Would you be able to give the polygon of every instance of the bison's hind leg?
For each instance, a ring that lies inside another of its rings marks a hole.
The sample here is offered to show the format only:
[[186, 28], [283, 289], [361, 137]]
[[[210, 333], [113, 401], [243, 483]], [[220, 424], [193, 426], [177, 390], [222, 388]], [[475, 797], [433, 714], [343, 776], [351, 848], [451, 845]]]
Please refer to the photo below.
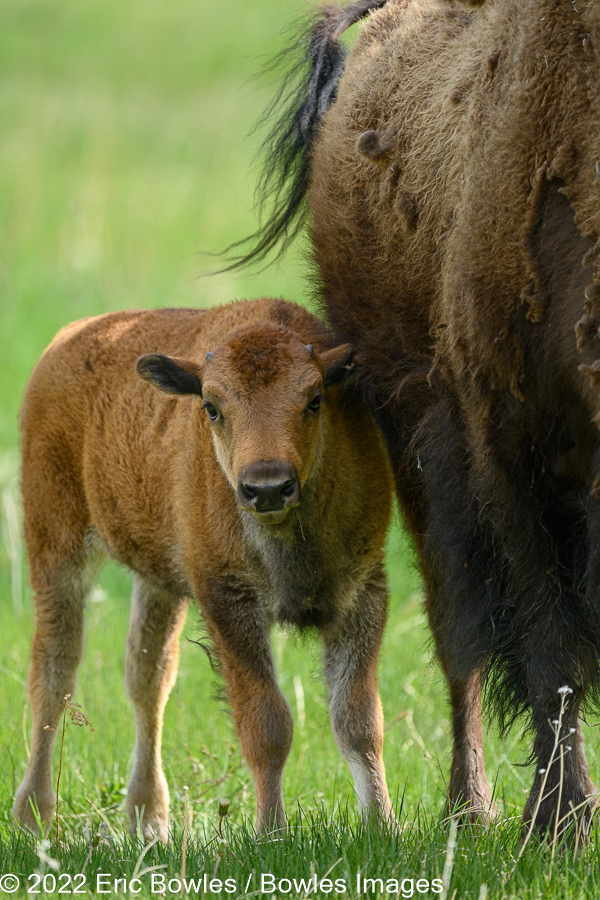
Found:
[[[29, 673], [29, 692], [32, 714], [32, 738], [31, 753], [24, 778], [17, 792], [12, 812], [17, 822], [38, 833], [38, 819], [47, 827], [52, 820], [56, 800], [52, 783], [52, 756], [61, 717], [65, 707], [65, 696], [74, 694], [77, 669], [82, 657], [85, 601], [105, 555], [92, 529], [85, 533], [80, 530], [79, 536], [74, 535], [67, 555], [56, 552], [56, 547], [35, 553], [29, 541], [31, 580], [34, 592], [35, 624]], [[64, 522], [60, 533], [65, 534]], [[79, 544], [78, 551], [73, 550]]]
[[474, 671], [463, 680], [449, 680], [453, 722], [453, 753], [449, 791], [450, 812], [460, 812], [462, 819], [474, 823], [487, 824], [497, 813], [487, 778], [484, 757], [480, 674]]
[[533, 786], [525, 808], [523, 818], [525, 834], [534, 827], [539, 831], [555, 835], [560, 841], [571, 828], [583, 839], [588, 834], [597, 800], [595, 787], [591, 780], [584, 749], [584, 738], [579, 719], [579, 709], [585, 693], [585, 687], [573, 690], [566, 683], [555, 692], [537, 690], [532, 704], [533, 720], [536, 731], [533, 750], [536, 763], [536, 770]]
[[165, 843], [168, 838], [169, 791], [162, 767], [161, 744], [163, 713], [177, 674], [180, 631], [184, 623], [188, 599], [175, 596], [137, 577], [133, 593], [126, 653], [126, 687], [135, 712], [136, 739], [133, 768], [127, 794], [127, 810], [134, 835], [140, 826], [145, 841], [157, 836]]

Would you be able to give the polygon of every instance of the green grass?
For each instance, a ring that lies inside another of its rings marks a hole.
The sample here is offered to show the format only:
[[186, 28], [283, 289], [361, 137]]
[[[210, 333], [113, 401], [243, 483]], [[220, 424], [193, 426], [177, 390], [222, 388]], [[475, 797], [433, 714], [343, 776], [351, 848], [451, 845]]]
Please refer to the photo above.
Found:
[[[128, 836], [123, 803], [133, 744], [133, 723], [122, 682], [130, 576], [113, 566], [105, 567], [88, 606], [86, 653], [76, 696], [96, 730], [67, 727], [60, 795], [61, 839], [46, 849], [12, 827], [9, 810], [27, 758], [26, 677], [33, 616], [18, 525], [18, 408], [28, 373], [56, 330], [75, 318], [130, 306], [185, 305], [206, 306], [241, 297], [279, 295], [302, 302], [309, 294], [299, 247], [280, 263], [260, 273], [244, 271], [203, 278], [213, 261], [201, 252], [216, 252], [253, 229], [253, 161], [260, 136], [247, 136], [269, 99], [269, 85], [249, 79], [282, 43], [282, 30], [306, 8], [302, 0], [231, 0], [224, 4], [180, 0], [5, 0], [0, 9], [0, 478], [2, 538], [0, 542], [0, 700], [3, 725], [0, 740], [0, 873], [19, 872], [23, 891], [35, 870], [47, 874], [47, 894], [56, 875], [85, 871], [92, 886], [98, 870], [129, 878], [151, 865], [173, 878], [181, 873], [184, 786], [188, 786], [187, 874], [235, 879], [237, 897], [260, 889], [260, 873], [273, 873], [277, 879], [340, 878], [355, 897], [357, 875], [383, 879], [383, 896], [396, 896], [393, 879], [441, 879], [447, 855], [449, 823], [442, 817], [451, 743], [445, 687], [434, 663], [421, 607], [420, 583], [409, 546], [397, 525], [389, 540], [388, 565], [392, 602], [380, 667], [380, 687], [387, 725], [385, 755], [390, 789], [400, 814], [401, 830], [398, 834], [359, 824], [350, 774], [330, 735], [318, 644], [276, 631], [274, 649], [281, 681], [295, 717], [295, 741], [286, 771], [285, 794], [292, 827], [283, 840], [257, 844], [252, 836], [253, 790], [226, 707], [218, 697], [209, 664], [194, 640], [202, 633], [198, 611], [191, 610], [184, 630], [179, 678], [167, 707], [164, 736], [165, 767], [171, 791], [173, 838], [168, 848], [152, 847], [141, 860], [141, 846]], [[516, 735], [502, 744], [492, 730], [487, 740], [487, 760], [502, 816], [490, 829], [465, 828], [459, 833], [448, 897], [493, 897], [594, 897], [600, 888], [597, 832], [584, 854], [561, 853], [551, 866], [549, 848], [532, 843], [515, 866], [520, 816], [530, 779], [530, 770], [519, 766], [527, 751]], [[598, 780], [598, 738], [589, 728], [587, 748], [593, 776]], [[218, 802], [226, 796], [231, 803], [220, 843]], [[270, 896], [303, 896], [303, 889], [285, 885]], [[143, 876], [144, 894], [150, 891], [151, 872]], [[59, 859], [58, 874], [44, 858]]]

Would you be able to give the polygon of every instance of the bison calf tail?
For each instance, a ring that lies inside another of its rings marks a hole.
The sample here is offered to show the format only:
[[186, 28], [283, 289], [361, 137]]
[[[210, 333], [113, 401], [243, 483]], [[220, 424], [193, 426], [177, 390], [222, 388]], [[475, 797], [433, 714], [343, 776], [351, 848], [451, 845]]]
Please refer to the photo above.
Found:
[[[338, 41], [345, 30], [375, 9], [383, 7], [389, 0], [359, 0], [344, 7], [324, 6], [307, 30], [275, 58], [268, 70], [285, 70], [276, 96], [258, 126], [273, 121], [263, 145], [264, 165], [256, 190], [256, 202], [263, 225], [255, 233], [225, 250], [232, 262], [226, 269], [234, 269], [251, 262], [261, 261], [279, 244], [278, 258], [295, 237], [304, 224], [306, 213], [305, 199], [308, 187], [311, 150], [323, 116], [335, 98], [338, 82], [344, 67], [346, 50]], [[241, 250], [240, 255], [231, 255], [232, 250]]]

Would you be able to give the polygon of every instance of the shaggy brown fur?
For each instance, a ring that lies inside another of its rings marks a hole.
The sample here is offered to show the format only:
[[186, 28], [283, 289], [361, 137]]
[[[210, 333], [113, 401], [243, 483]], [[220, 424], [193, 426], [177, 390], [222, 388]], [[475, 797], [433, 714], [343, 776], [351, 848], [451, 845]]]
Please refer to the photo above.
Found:
[[367, 406], [345, 382], [353, 367], [348, 346], [337, 346], [318, 319], [294, 304], [267, 299], [203, 311], [179, 309], [123, 312], [77, 322], [60, 333], [42, 357], [29, 382], [21, 414], [25, 529], [37, 613], [29, 680], [33, 720], [32, 756], [12, 809], [17, 820], [35, 828], [32, 802], [47, 823], [53, 811], [52, 752], [65, 694], [72, 693], [82, 652], [84, 600], [106, 554], [131, 568], [135, 579], [126, 661], [126, 686], [136, 714], [136, 747], [127, 803], [133, 829], [141, 815], [145, 834], [167, 837], [169, 795], [161, 764], [162, 712], [176, 676], [179, 637], [189, 597], [199, 601], [225, 679], [237, 731], [255, 783], [259, 833], [285, 824], [281, 777], [293, 735], [289, 706], [277, 685], [269, 641], [269, 625], [274, 621], [320, 630], [334, 735], [353, 772], [361, 809], [389, 816], [390, 806], [382, 759], [383, 727], [375, 667], [388, 604], [382, 557], [391, 504], [391, 471]]
[[[580, 704], [597, 689], [600, 640], [600, 506], [600, 456], [598, 450], [600, 343], [600, 6], [593, 0], [493, 0], [465, 3], [442, 0], [392, 0], [368, 17], [337, 87], [337, 95], [306, 152], [311, 162], [309, 213], [321, 302], [339, 339], [352, 343], [362, 368], [361, 385], [386, 435], [394, 466], [399, 499], [418, 546], [428, 593], [428, 612], [453, 704], [455, 741], [450, 801], [465, 800], [477, 812], [491, 802], [482, 759], [479, 690], [481, 676], [503, 724], [529, 709], [535, 734], [533, 753], [537, 768], [545, 768], [554, 738], [547, 721], [556, 717], [561, 685], [572, 687], [564, 735], [574, 731], [566, 756], [560, 815], [584, 806], [592, 790], [577, 724]], [[547, 826], [556, 814], [556, 765], [538, 813], [538, 824]], [[530, 817], [537, 802], [540, 778], [537, 774], [524, 816]]]

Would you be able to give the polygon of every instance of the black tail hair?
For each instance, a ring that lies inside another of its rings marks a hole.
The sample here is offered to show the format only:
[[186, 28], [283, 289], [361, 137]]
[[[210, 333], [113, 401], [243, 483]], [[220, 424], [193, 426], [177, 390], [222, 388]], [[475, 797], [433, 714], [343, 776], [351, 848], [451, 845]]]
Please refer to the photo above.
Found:
[[[232, 261], [223, 271], [264, 260], [276, 245], [280, 244], [276, 259], [280, 257], [302, 228], [306, 217], [306, 205], [311, 151], [323, 117], [335, 98], [339, 80], [344, 68], [346, 52], [339, 40], [345, 30], [375, 9], [383, 7], [389, 0], [358, 0], [342, 8], [329, 5], [322, 8], [317, 17], [301, 35], [275, 57], [268, 70], [286, 70], [276, 96], [258, 125], [263, 124], [274, 118], [273, 124], [263, 144], [264, 165], [256, 190], [256, 203], [260, 217], [269, 209], [267, 219], [254, 234], [229, 246], [223, 254]], [[250, 248], [236, 256], [230, 253], [245, 247]]]

